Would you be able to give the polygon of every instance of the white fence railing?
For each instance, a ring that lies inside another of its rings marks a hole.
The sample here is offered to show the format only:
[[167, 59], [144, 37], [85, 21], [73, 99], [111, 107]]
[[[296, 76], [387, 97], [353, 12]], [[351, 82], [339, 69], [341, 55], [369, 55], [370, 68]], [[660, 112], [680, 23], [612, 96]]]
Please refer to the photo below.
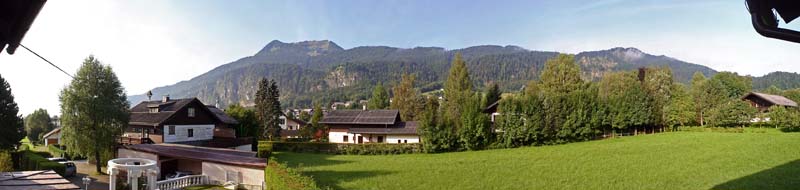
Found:
[[208, 178], [208, 176], [202, 175], [189, 175], [191, 176], [186, 176], [178, 178], [170, 179], [156, 182], [157, 189], [162, 190], [171, 190], [180, 189], [191, 186], [213, 184]]

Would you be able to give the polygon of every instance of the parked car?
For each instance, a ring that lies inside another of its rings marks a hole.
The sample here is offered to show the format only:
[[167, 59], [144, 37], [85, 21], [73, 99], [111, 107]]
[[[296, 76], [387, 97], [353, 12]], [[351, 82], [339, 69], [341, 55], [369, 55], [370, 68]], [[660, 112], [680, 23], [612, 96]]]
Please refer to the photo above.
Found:
[[187, 171], [176, 171], [176, 172], [167, 176], [167, 179], [171, 179], [178, 178], [186, 176], [192, 175], [192, 173]]
[[53, 158], [46, 158], [50, 161], [56, 162], [60, 164], [65, 165], [65, 170], [64, 177], [70, 177], [75, 175], [77, 171], [75, 164], [65, 158], [61, 157], [57, 157]]
[[68, 177], [75, 176], [77, 172], [77, 170], [76, 165], [72, 162], [58, 162], [61, 164], [65, 165], [65, 172], [64, 177]]
[[59, 162], [65, 162], [69, 161], [65, 158], [61, 157], [55, 157], [51, 158], [46, 158], [50, 161]]

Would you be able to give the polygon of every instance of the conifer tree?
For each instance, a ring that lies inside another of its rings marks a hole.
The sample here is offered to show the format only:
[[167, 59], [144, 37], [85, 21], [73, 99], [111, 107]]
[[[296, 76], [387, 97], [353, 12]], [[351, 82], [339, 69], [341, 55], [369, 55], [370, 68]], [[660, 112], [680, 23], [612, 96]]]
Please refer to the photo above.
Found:
[[8, 150], [20, 144], [20, 140], [24, 139], [25, 133], [23, 120], [19, 114], [19, 109], [13, 95], [9, 83], [0, 75], [0, 135], [0, 150]]

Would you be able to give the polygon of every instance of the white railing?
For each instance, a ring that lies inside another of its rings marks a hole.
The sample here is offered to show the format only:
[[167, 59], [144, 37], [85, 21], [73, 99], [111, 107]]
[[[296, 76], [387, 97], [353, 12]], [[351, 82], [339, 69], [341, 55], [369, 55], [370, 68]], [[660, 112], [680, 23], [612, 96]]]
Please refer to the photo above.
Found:
[[208, 178], [208, 176], [202, 175], [192, 175], [171, 179], [156, 182], [157, 189], [162, 190], [171, 190], [180, 189], [191, 186], [202, 185], [207, 185], [212, 183]]

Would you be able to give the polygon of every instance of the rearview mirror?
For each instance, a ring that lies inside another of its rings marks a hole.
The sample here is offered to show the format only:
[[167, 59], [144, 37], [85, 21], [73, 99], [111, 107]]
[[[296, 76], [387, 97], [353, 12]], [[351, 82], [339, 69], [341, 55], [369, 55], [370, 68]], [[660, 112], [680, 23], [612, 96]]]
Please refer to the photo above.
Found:
[[787, 24], [791, 22], [795, 19], [800, 16], [800, 2], [794, 1], [772, 0], [746, 0], [746, 7], [751, 15], [751, 19], [753, 26], [758, 33], [766, 37], [784, 40], [793, 42], [800, 43], [800, 32], [794, 30], [782, 28], [779, 27], [779, 21], [776, 12], [784, 21]]

